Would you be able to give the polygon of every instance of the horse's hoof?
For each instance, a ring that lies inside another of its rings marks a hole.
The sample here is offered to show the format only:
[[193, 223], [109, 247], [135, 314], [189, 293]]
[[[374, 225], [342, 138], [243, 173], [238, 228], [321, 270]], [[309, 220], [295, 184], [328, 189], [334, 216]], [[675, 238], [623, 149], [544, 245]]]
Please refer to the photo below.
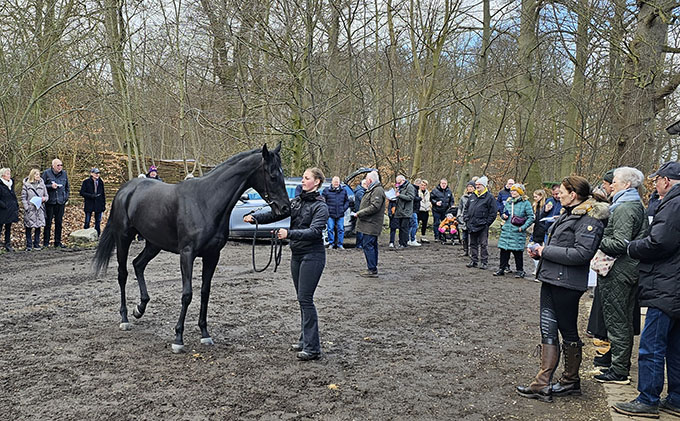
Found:
[[214, 343], [211, 337], [206, 337], [208, 338], [201, 338], [200, 343], [203, 345], [214, 345]]
[[125, 331], [131, 330], [132, 329], [132, 325], [130, 323], [126, 322], [121, 322], [119, 326], [120, 330]]
[[176, 354], [179, 354], [184, 352], [184, 345], [178, 344], [174, 344], [173, 342], [172, 347], [172, 352]]
[[143, 315], [144, 314], [139, 311], [139, 307], [138, 305], [134, 308], [133, 312], [133, 316], [138, 319], [142, 317]]

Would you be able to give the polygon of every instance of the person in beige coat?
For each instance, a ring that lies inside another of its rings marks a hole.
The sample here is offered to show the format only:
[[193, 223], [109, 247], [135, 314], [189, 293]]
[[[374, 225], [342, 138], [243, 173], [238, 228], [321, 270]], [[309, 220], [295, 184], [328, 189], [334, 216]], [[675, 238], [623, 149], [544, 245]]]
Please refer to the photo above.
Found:
[[[45, 203], [49, 197], [45, 184], [38, 169], [32, 169], [27, 177], [23, 180], [23, 184], [21, 196], [22, 203], [24, 210], [24, 222], [26, 238], [26, 251], [41, 250], [40, 243], [40, 233], [46, 222], [45, 217]], [[36, 205], [40, 199], [39, 206]]]

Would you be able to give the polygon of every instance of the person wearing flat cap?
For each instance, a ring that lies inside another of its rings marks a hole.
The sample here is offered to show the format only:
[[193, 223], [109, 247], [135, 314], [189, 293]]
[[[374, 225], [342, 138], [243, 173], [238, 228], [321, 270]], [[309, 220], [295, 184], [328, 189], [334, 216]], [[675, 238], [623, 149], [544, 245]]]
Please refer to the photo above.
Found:
[[98, 234], [101, 234], [101, 224], [102, 214], [105, 210], [106, 205], [104, 183], [100, 178], [100, 171], [97, 167], [90, 170], [90, 176], [82, 182], [81, 188], [79, 193], [84, 199], [84, 206], [85, 218], [84, 227], [85, 229], [89, 228], [92, 216], [94, 213], [94, 227]]
[[[629, 242], [627, 248], [628, 257], [639, 260], [639, 302], [641, 307], [647, 307], [645, 325], [640, 337], [638, 364], [639, 369], [637, 389], [640, 393], [633, 401], [613, 404], [615, 411], [627, 415], [658, 418], [661, 411], [676, 415], [680, 414], [680, 162], [667, 162], [649, 177], [654, 180], [654, 185], [662, 199], [659, 204], [646, 236]], [[664, 372], [667, 372], [667, 397], [662, 400], [660, 395], [664, 388]]]

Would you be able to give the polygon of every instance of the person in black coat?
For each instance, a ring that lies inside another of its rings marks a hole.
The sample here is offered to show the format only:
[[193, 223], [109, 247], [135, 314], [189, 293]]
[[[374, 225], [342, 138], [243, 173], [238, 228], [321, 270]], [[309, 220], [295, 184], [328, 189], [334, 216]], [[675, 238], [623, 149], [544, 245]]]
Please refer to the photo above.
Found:
[[350, 205], [349, 195], [344, 187], [340, 183], [340, 178], [336, 176], [332, 178], [331, 186], [323, 190], [321, 194], [325, 200], [328, 208], [329, 217], [327, 223], [328, 248], [344, 249], [344, 215]]
[[[680, 162], [666, 162], [652, 176], [656, 189], [662, 199], [658, 206], [646, 237], [641, 239], [630, 241], [626, 250], [630, 257], [639, 260], [639, 298], [640, 306], [647, 307], [645, 325], [640, 338], [638, 366], [638, 390], [640, 394], [633, 401], [613, 404], [615, 411], [628, 415], [658, 418], [659, 409], [677, 415], [680, 411], [680, 280], [679, 276], [680, 270]], [[667, 371], [668, 397], [664, 399], [659, 399], [664, 386], [664, 371]]]
[[1, 233], [4, 226], [4, 243], [3, 247], [9, 252], [14, 251], [11, 245], [11, 224], [18, 221], [18, 201], [14, 189], [14, 179], [11, 178], [11, 170], [8, 168], [2, 168], [0, 171], [0, 231]]
[[[323, 197], [317, 192], [324, 179], [323, 172], [317, 168], [310, 168], [304, 172], [302, 181], [303, 191], [300, 195], [291, 200], [290, 213], [291, 221], [289, 230], [283, 229], [277, 230], [278, 239], [290, 239], [291, 261], [291, 272], [301, 311], [301, 333], [298, 342], [292, 345], [290, 349], [297, 352], [297, 358], [304, 361], [318, 359], [321, 353], [317, 313], [313, 300], [313, 296], [325, 266], [326, 257], [322, 234], [328, 218], [328, 208]], [[286, 218], [289, 215], [274, 216], [272, 212], [258, 214], [246, 215], [243, 222], [265, 224]]]
[[79, 193], [84, 199], [84, 207], [85, 217], [84, 228], [86, 229], [90, 227], [91, 218], [93, 213], [95, 218], [95, 229], [99, 235], [101, 232], [100, 226], [101, 224], [102, 214], [105, 210], [106, 203], [105, 196], [104, 184], [100, 177], [100, 170], [97, 168], [92, 168], [90, 172], [90, 177], [82, 182], [81, 188]]
[[[609, 218], [609, 210], [607, 205], [590, 198], [591, 189], [587, 179], [577, 176], [565, 177], [559, 188], [559, 199], [563, 208], [559, 217], [548, 230], [548, 239], [544, 245], [536, 245], [528, 250], [532, 258], [540, 258], [536, 279], [541, 280], [540, 302], [541, 361], [540, 370], [531, 384], [527, 386], [517, 386], [516, 390], [523, 397], [545, 401], [552, 401], [552, 396], [581, 395], [579, 369], [582, 359], [582, 343], [579, 336], [577, 323], [579, 314], [579, 299], [587, 289], [590, 262], [597, 251], [604, 231], [603, 219]], [[557, 383], [552, 385], [553, 375], [557, 368], [560, 354], [559, 339], [560, 334], [562, 338], [562, 350], [564, 354], [564, 371]]]
[[488, 178], [484, 176], [475, 181], [475, 192], [469, 196], [467, 211], [465, 215], [465, 222], [469, 235], [469, 252], [471, 260], [466, 267], [478, 267], [481, 269], [487, 269], [488, 265], [488, 242], [489, 226], [495, 221], [497, 210], [495, 197], [487, 190]]
[[61, 241], [63, 218], [66, 204], [70, 196], [70, 185], [67, 173], [63, 166], [62, 160], [54, 159], [51, 167], [43, 172], [42, 177], [48, 191], [49, 199], [45, 204], [46, 208], [46, 223], [43, 235], [43, 243], [44, 247], [48, 247], [51, 235], [52, 220], [54, 220], [55, 229], [54, 232], [54, 246], [57, 248], [65, 248]]
[[430, 199], [432, 206], [433, 224], [434, 238], [436, 242], [439, 238], [440, 233], [437, 229], [444, 218], [448, 209], [454, 205], [454, 196], [448, 186], [448, 181], [445, 179], [441, 179], [439, 185], [430, 192]]

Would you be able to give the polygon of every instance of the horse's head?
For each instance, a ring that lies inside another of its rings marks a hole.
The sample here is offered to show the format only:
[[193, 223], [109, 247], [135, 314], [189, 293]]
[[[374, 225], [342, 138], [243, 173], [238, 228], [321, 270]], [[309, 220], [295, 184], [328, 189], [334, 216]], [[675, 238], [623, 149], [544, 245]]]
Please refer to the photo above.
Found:
[[275, 215], [287, 215], [290, 211], [290, 203], [285, 183], [281, 162], [280, 151], [281, 147], [280, 143], [274, 150], [269, 151], [265, 143], [262, 149], [262, 173], [253, 177], [252, 186], [268, 204]]

